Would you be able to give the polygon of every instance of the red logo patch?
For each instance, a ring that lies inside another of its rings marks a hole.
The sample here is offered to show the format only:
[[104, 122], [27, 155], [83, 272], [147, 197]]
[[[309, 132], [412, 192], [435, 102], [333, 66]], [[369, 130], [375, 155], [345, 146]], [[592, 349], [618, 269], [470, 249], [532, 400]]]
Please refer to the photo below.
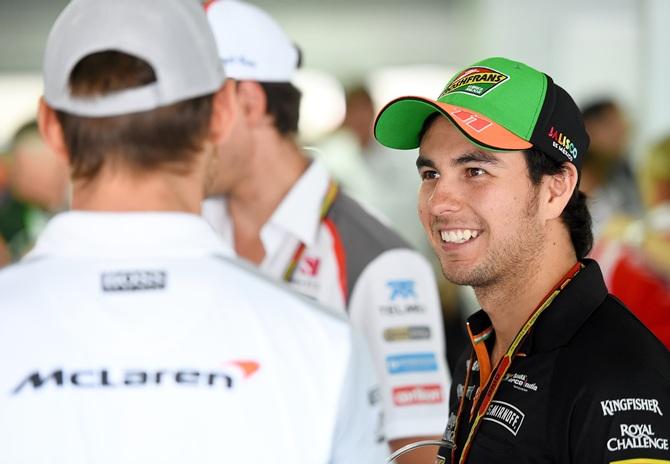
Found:
[[302, 261], [300, 267], [300, 272], [307, 275], [311, 276], [315, 276], [318, 274], [320, 265], [320, 259], [313, 257], [305, 257]]
[[442, 389], [439, 384], [429, 384], [427, 385], [415, 385], [393, 388], [393, 400], [395, 405], [400, 406], [408, 406], [420, 404], [435, 404], [443, 402]]

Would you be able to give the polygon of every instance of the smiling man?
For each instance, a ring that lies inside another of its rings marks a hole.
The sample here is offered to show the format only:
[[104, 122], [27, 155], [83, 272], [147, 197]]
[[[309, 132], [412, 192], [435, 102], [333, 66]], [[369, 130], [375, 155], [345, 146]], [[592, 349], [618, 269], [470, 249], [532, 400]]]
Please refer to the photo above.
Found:
[[454, 283], [472, 286], [483, 309], [468, 320], [467, 327], [472, 345], [456, 369], [450, 400], [450, 416], [444, 438], [457, 444], [453, 450], [441, 448], [437, 463], [540, 462], [609, 463], [669, 463], [670, 423], [664, 415], [670, 410], [670, 358], [666, 349], [618, 300], [608, 294], [597, 262], [585, 258], [592, 245], [591, 221], [584, 194], [578, 190], [579, 173], [589, 140], [574, 100], [547, 75], [521, 63], [495, 57], [476, 63], [456, 75], [436, 100], [406, 96], [389, 103], [376, 119], [375, 134], [380, 143], [399, 149], [421, 148], [417, 164], [422, 181], [418, 213], [446, 277]]

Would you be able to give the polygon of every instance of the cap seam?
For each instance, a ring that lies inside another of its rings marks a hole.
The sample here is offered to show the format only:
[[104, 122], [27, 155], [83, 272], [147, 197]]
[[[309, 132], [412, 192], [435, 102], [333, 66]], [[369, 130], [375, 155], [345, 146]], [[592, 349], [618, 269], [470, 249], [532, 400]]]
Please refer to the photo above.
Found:
[[545, 97], [542, 100], [542, 104], [537, 107], [534, 113], [532, 126], [528, 128], [526, 132], [528, 133], [527, 140], [530, 141], [534, 132], [536, 127], [537, 127], [539, 116], [546, 102], [548, 83], [548, 78], [546, 74], [542, 73], [544, 80], [542, 90], [541, 90]]

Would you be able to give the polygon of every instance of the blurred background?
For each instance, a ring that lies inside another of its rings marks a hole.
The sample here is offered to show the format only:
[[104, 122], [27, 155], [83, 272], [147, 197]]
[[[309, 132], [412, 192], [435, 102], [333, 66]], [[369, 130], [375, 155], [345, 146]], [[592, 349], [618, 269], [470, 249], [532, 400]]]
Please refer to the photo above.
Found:
[[[312, 154], [323, 160], [346, 190], [391, 224], [430, 257], [415, 213], [418, 182], [412, 154], [384, 149], [371, 138], [371, 126], [375, 113], [392, 98], [406, 94], [437, 97], [453, 72], [480, 59], [501, 54], [545, 71], [574, 97], [583, 112], [593, 142], [582, 177], [582, 187], [590, 196], [598, 245], [595, 254], [610, 277], [630, 251], [645, 270], [645, 278], [658, 284], [653, 303], [670, 301], [670, 146], [662, 140], [670, 134], [670, 27], [670, 1], [664, 0], [349, 0], [249, 0], [273, 14], [303, 50], [304, 66], [295, 83], [303, 92], [299, 138]], [[43, 151], [33, 125], [24, 125], [33, 118], [41, 88], [40, 67], [48, 29], [65, 4], [66, 0], [0, 0], [0, 165], [0, 265], [23, 254], [47, 217], [67, 205], [66, 168]], [[442, 284], [447, 316], [461, 318], [475, 305], [467, 291]], [[667, 308], [664, 330], [670, 332]], [[644, 248], [653, 237], [653, 252]]]

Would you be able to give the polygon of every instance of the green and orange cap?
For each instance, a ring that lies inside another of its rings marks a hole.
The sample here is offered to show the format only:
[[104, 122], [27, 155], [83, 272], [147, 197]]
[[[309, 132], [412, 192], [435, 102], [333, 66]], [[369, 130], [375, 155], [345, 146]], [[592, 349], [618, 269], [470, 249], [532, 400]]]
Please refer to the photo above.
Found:
[[547, 75], [522, 63], [499, 57], [479, 61], [456, 74], [448, 83], [437, 100], [414, 96], [400, 97], [390, 102], [381, 110], [376, 119], [374, 129], [376, 139], [385, 146], [398, 149], [414, 149], [420, 145], [420, 137], [426, 120], [434, 114], [439, 113], [448, 118], [469, 140], [485, 149], [493, 151], [513, 151], [529, 149], [535, 147], [560, 162], [570, 161], [580, 170], [589, 141], [579, 109], [570, 95]]

